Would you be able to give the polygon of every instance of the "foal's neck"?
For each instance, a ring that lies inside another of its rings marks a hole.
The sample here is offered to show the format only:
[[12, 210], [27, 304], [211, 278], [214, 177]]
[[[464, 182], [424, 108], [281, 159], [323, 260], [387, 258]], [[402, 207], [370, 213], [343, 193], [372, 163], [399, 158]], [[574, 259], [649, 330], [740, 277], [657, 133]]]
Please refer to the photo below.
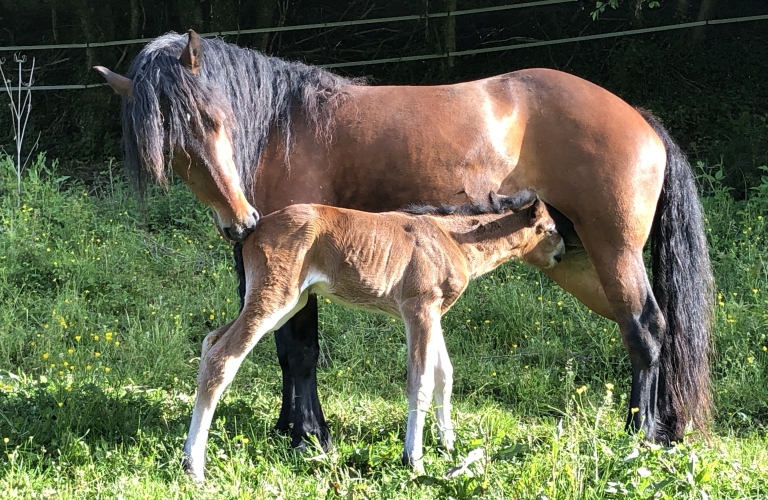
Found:
[[521, 257], [523, 250], [524, 236], [520, 230], [527, 227], [520, 213], [507, 212], [503, 214], [493, 214], [448, 216], [435, 219], [438, 224], [444, 227], [450, 236], [457, 244], [465, 258], [471, 279], [491, 271], [507, 260]]

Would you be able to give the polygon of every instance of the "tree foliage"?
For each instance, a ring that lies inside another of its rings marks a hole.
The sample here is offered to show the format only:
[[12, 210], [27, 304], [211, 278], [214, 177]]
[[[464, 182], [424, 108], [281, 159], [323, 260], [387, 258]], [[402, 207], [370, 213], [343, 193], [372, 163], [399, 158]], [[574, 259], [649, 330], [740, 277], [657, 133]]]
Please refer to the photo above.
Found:
[[[755, 21], [482, 54], [399, 63], [353, 66], [339, 71], [350, 76], [365, 76], [374, 84], [432, 84], [463, 81], [528, 67], [552, 67], [577, 74], [611, 90], [633, 104], [648, 107], [660, 116], [689, 154], [710, 164], [722, 163], [726, 181], [741, 191], [759, 180], [758, 166], [768, 164], [768, 130], [764, 122], [768, 113], [768, 85], [764, 77], [768, 55], [766, 21]], [[225, 40], [268, 53], [313, 64], [329, 64], [418, 55], [428, 55], [674, 24], [683, 22], [768, 13], [765, 1], [718, 2], [714, 0], [576, 0], [560, 4], [446, 17], [427, 17], [417, 20], [266, 33], [226, 35]], [[154, 37], [171, 30], [182, 32], [192, 27], [201, 33], [265, 27], [278, 27], [475, 9], [506, 4], [497, 0], [348, 1], [314, 0], [265, 0], [246, 2], [239, 0], [36, 0], [0, 0], [0, 46], [79, 43]], [[84, 91], [39, 92], [34, 97], [38, 104], [31, 120], [31, 135], [41, 133], [40, 148], [64, 160], [62, 167], [78, 175], [88, 175], [90, 164], [121, 155], [117, 99], [104, 88]], [[142, 44], [35, 51], [39, 63], [34, 76], [37, 85], [100, 83], [91, 66], [97, 63], [123, 73]], [[0, 144], [11, 144], [9, 116], [0, 112]]]

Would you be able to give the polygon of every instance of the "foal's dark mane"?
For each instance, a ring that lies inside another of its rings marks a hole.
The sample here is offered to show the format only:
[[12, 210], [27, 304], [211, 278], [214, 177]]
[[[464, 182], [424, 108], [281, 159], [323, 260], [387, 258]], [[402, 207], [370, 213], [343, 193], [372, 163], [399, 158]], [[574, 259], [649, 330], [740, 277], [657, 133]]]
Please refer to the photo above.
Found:
[[231, 127], [235, 161], [246, 196], [250, 195], [252, 182], [273, 125], [282, 131], [286, 160], [292, 143], [291, 113], [299, 106], [321, 140], [330, 141], [334, 112], [343, 100], [345, 86], [363, 83], [335, 75], [320, 68], [272, 57], [216, 39], [201, 39], [203, 51], [202, 69], [196, 76], [180, 64], [178, 59], [188, 40], [187, 35], [169, 33], [151, 41], [134, 59], [126, 76], [133, 80], [132, 99], [123, 99], [122, 114], [126, 169], [141, 193], [144, 189], [148, 172], [163, 184], [171, 175], [163, 154], [194, 145], [193, 130], [210, 131], [214, 116], [224, 115]]
[[495, 213], [496, 214], [501, 214], [506, 212], [519, 210], [524, 207], [535, 201], [536, 195], [532, 192], [528, 190], [524, 190], [509, 196], [498, 196], [493, 193], [489, 195], [489, 204], [466, 203], [460, 206], [450, 205], [442, 205], [438, 207], [430, 205], [410, 205], [403, 208], [399, 211], [406, 213], [417, 215], [434, 215], [438, 216], [461, 215], [471, 216]]

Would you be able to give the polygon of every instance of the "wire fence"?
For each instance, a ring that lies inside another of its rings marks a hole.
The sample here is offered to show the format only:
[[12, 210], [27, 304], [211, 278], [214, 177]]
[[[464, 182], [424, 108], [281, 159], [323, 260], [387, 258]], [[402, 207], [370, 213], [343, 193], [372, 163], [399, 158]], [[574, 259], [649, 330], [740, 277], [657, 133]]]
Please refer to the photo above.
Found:
[[[720, 25], [768, 20], [768, 14], [704, 21], [697, 21], [647, 28], [627, 30], [614, 32], [524, 43], [450, 52], [395, 57], [338, 63], [321, 64], [317, 66], [330, 69], [405, 62], [422, 61], [475, 55], [530, 48], [645, 34], [690, 28], [708, 25]], [[491, 12], [509, 9], [566, 3], [570, 3], [577, 0], [545, 0], [539, 1], [485, 8], [439, 13], [350, 21], [233, 31], [222, 31], [202, 34], [201, 36], [221, 36], [237, 34], [262, 33], [345, 26], [434, 18]], [[96, 44], [70, 44], [0, 47], [0, 52], [15, 50], [35, 50], [57, 48], [78, 48], [101, 47], [149, 42], [154, 38], [103, 42]], [[106, 83], [63, 85], [44, 85], [21, 88], [37, 91], [62, 90], [77, 90], [104, 87]], [[19, 87], [12, 87], [11, 90], [19, 90]]]
[[[210, 32], [198, 34], [204, 37], [250, 34], [277, 33], [303, 30], [331, 28], [384, 23], [420, 20], [493, 12], [523, 8], [534, 7], [576, 2], [578, 0], [540, 0], [537, 1], [482, 8], [412, 15], [322, 23], [288, 26]], [[121, 40], [104, 42], [40, 45], [12, 46], [0, 47], [0, 52], [7, 51], [59, 49], [82, 49], [136, 44], [149, 42], [155, 38], [142, 38], [140, 39]]]

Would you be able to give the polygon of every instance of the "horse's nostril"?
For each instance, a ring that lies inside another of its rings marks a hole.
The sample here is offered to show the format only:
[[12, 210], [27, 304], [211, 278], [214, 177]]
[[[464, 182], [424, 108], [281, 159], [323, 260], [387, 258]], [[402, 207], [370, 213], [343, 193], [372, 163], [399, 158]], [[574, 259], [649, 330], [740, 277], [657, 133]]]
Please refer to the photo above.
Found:
[[557, 255], [555, 256], [554, 257], [554, 261], [558, 263], [562, 261], [562, 257], [561, 255]]

